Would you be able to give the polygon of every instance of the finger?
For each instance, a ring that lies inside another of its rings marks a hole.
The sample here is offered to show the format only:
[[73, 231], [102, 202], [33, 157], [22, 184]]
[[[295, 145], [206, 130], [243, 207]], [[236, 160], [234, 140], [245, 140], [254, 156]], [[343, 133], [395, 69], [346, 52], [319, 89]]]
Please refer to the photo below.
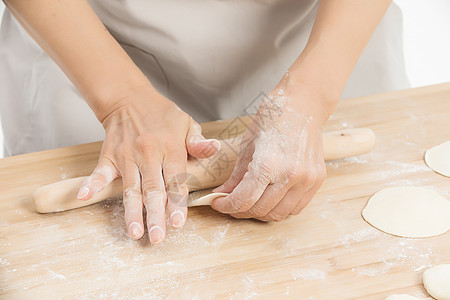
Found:
[[186, 141], [186, 147], [189, 154], [194, 157], [199, 158], [207, 158], [212, 156], [216, 154], [220, 149], [220, 142], [216, 139], [205, 139], [201, 133], [201, 129], [200, 125], [191, 118], [190, 127], [187, 134]]
[[285, 185], [277, 184], [269, 184], [260, 199], [247, 211], [241, 213], [233, 214], [233, 217], [238, 218], [260, 218], [264, 217], [274, 208], [278, 205], [284, 197], [288, 191], [290, 187]]
[[80, 200], [87, 200], [91, 199], [94, 195], [102, 190], [118, 176], [117, 170], [114, 164], [109, 159], [105, 157], [101, 157], [96, 167], [89, 177], [84, 181], [78, 193], [77, 198]]
[[165, 216], [166, 196], [160, 160], [148, 158], [140, 167], [142, 182], [143, 201], [147, 214], [146, 218], [149, 237], [150, 242], [153, 244], [161, 243], [164, 239], [166, 234], [166, 220]]
[[307, 205], [312, 198], [315, 192], [318, 190], [326, 175], [325, 167], [317, 169], [313, 168], [303, 168], [303, 172], [295, 172], [293, 173], [297, 183], [290, 189], [282, 200], [269, 212], [265, 218], [261, 220], [279, 221], [283, 220], [297, 208], [298, 213]]
[[125, 213], [124, 217], [125, 221], [128, 231], [129, 236], [134, 239], [138, 239], [142, 237], [144, 231], [142, 211], [143, 204], [142, 203], [141, 179], [138, 167], [134, 162], [129, 161], [121, 170], [121, 173], [123, 181], [123, 201]]
[[265, 221], [273, 221], [278, 222], [284, 220], [302, 199], [304, 199], [308, 191], [306, 191], [301, 187], [296, 187], [289, 190], [280, 202], [271, 210], [264, 216], [257, 219]]
[[239, 183], [242, 179], [244, 175], [248, 170], [248, 166], [252, 160], [254, 151], [254, 142], [253, 144], [254, 135], [251, 131], [247, 131], [241, 142], [241, 150], [232, 173], [229, 178], [225, 183], [218, 187], [213, 190], [213, 192], [223, 192], [230, 193]]
[[316, 188], [309, 190], [300, 200], [294, 208], [290, 210], [290, 215], [298, 215], [312, 200], [318, 189], [314, 189]]
[[224, 198], [218, 198], [212, 201], [212, 208], [223, 213], [234, 213], [247, 211], [249, 209], [258, 201], [264, 192], [270, 181], [269, 169], [262, 164], [258, 164], [255, 168], [255, 163], [249, 163], [249, 170], [244, 175], [242, 179], [230, 194]]
[[307, 205], [312, 199], [318, 189], [314, 186], [307, 190], [299, 184], [299, 185], [289, 190], [277, 206], [272, 209], [266, 216], [258, 219], [264, 221], [273, 221], [277, 222], [281, 221], [285, 219], [290, 215], [296, 215], [300, 213]]
[[313, 184], [310, 188], [300, 200], [295, 207], [291, 210], [289, 214], [292, 215], [296, 215], [300, 213], [313, 198], [314, 196], [320, 188], [322, 184], [326, 177], [326, 170], [324, 166], [322, 165], [323, 166], [319, 169]]
[[186, 182], [186, 164], [187, 158], [185, 152], [176, 150], [170, 150], [164, 158], [163, 167], [163, 174], [167, 196], [167, 209], [169, 216], [169, 222], [173, 228], [180, 228], [185, 224], [187, 213], [187, 206], [188, 188]]

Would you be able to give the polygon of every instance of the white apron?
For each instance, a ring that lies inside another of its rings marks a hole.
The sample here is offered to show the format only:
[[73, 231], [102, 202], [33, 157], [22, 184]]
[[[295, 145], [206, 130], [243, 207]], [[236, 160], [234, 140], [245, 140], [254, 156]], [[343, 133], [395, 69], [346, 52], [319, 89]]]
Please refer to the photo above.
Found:
[[[312, 27], [318, 4], [318, 0], [221, 0], [176, 1], [172, 0], [90, 0], [91, 5], [111, 33], [161, 93], [176, 103], [199, 122], [238, 116], [253, 112], [261, 95], [271, 91], [304, 48]], [[54, 62], [45, 54], [6, 10], [2, 22], [0, 34], [0, 111], [5, 140], [5, 156], [12, 155], [101, 140], [105, 137], [103, 128], [76, 89]], [[358, 96], [408, 87], [403, 60], [401, 11], [392, 4], [364, 52], [348, 82], [342, 98]]]

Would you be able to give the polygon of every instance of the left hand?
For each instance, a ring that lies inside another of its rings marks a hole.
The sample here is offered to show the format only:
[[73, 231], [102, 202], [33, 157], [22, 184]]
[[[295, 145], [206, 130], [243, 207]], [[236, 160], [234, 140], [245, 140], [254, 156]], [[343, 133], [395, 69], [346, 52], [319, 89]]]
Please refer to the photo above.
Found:
[[223, 213], [227, 213], [237, 218], [254, 218], [265, 221], [281, 221], [289, 215], [296, 215], [310, 202], [326, 177], [326, 171], [324, 163], [321, 128], [329, 115], [325, 99], [315, 90], [307, 85], [296, 83], [289, 85], [288, 74], [261, 104], [254, 120], [243, 137], [241, 145], [241, 151], [232, 174], [228, 180], [221, 186], [215, 189], [214, 192], [226, 192], [231, 194], [217, 199], [211, 204], [213, 208]]

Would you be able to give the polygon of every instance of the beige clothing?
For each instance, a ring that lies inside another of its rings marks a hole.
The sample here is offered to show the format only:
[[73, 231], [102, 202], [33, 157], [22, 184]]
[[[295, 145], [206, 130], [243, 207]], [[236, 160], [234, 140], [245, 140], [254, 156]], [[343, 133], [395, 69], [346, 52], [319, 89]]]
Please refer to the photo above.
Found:
[[[259, 98], [272, 90], [304, 48], [312, 27], [318, 4], [318, 0], [244, 0], [240, 1], [224, 0], [193, 1], [155, 0], [90, 0], [91, 5], [108, 29], [159, 91], [200, 122], [243, 115], [255, 111]], [[100, 140], [104, 137], [103, 129], [80, 95], [56, 64], [40, 49], [6, 10], [0, 33], [0, 109], [5, 138], [5, 156]], [[392, 5], [371, 40], [349, 80], [342, 97], [351, 97], [408, 87], [402, 56], [401, 14], [397, 6]]]

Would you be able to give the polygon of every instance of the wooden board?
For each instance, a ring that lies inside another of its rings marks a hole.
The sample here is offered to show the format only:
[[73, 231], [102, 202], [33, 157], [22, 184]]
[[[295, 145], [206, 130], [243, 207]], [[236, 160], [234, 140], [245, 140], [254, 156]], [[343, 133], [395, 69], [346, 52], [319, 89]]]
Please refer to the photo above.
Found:
[[[407, 293], [418, 296], [426, 296], [421, 280], [422, 273], [428, 267], [450, 261], [450, 234], [424, 239], [407, 239], [390, 236], [371, 227], [361, 217], [361, 210], [370, 196], [381, 188], [400, 185], [420, 185], [433, 189], [450, 200], [450, 179], [434, 173], [423, 163], [424, 150], [450, 139], [450, 84], [434, 86], [340, 101], [336, 111], [326, 125], [327, 130], [356, 127], [371, 127], [378, 136], [377, 145], [373, 153], [327, 163], [328, 178], [309, 206], [299, 215], [280, 223], [265, 223], [248, 220], [237, 220], [204, 207], [190, 209], [188, 222], [182, 231], [170, 230], [163, 245], [151, 246], [147, 237], [134, 242], [127, 237], [123, 219], [123, 207], [120, 200], [112, 200], [76, 210], [52, 214], [40, 215], [33, 210], [31, 195], [37, 187], [67, 178], [89, 174], [95, 165], [100, 145], [95, 143], [29, 154], [0, 160], [0, 297], [4, 299], [77, 299], [172, 298], [176, 299], [209, 298], [269, 298], [279, 297], [301, 299], [382, 299], [391, 293]], [[214, 136], [222, 132], [219, 125], [204, 124], [207, 136]], [[226, 124], [243, 122], [240, 118]]]

